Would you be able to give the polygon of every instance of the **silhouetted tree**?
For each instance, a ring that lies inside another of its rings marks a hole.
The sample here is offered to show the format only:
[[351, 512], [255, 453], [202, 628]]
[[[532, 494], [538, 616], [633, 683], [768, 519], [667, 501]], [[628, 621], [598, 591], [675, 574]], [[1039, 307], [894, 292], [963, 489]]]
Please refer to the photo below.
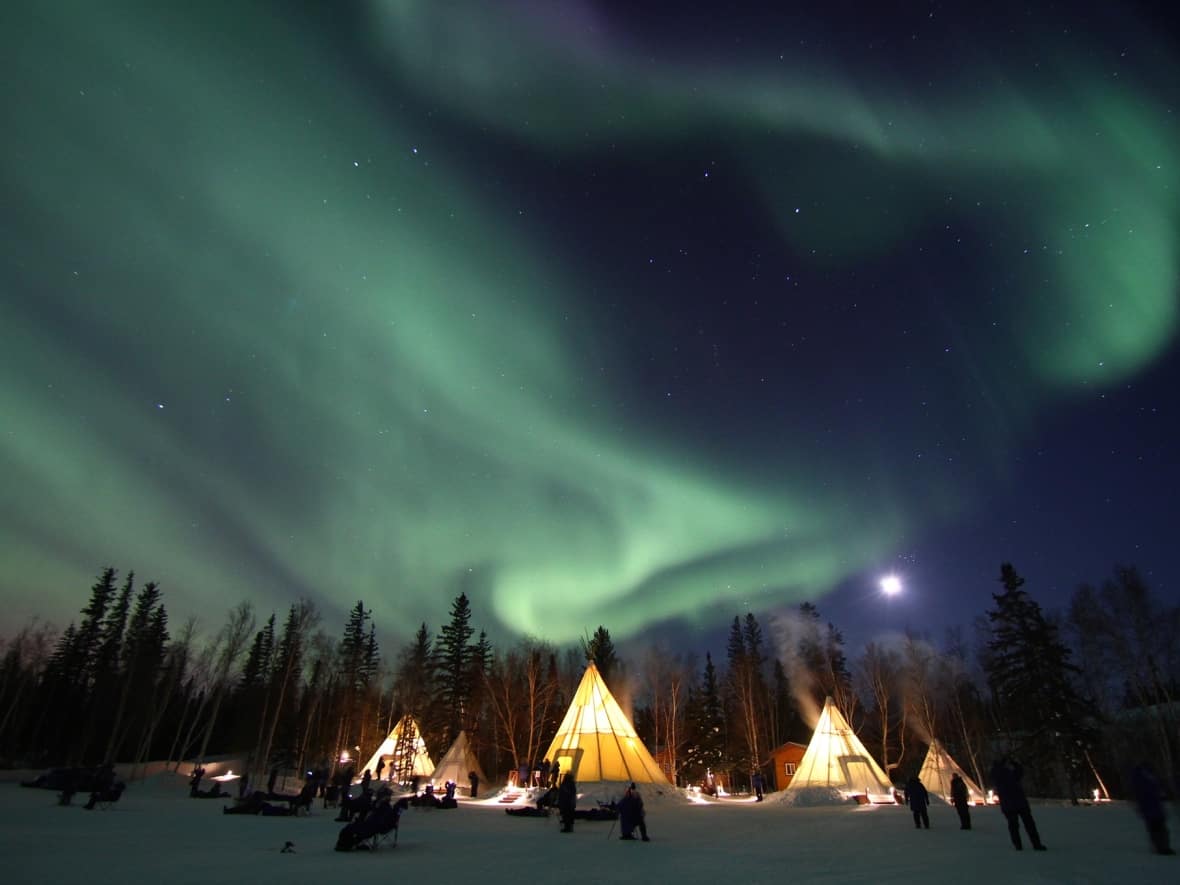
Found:
[[[1122, 770], [1140, 762], [1145, 752], [1153, 759], [1165, 783], [1175, 783], [1180, 755], [1180, 721], [1175, 702], [1180, 690], [1180, 606], [1166, 604], [1153, 593], [1135, 567], [1117, 566], [1113, 575], [1096, 588], [1088, 584], [1079, 587], [1072, 598], [1065, 625], [1078, 651], [1086, 691], [1097, 699], [1104, 714], [1115, 720], [1110, 730], [1120, 756], [1114, 763]], [[1120, 715], [1125, 708], [1140, 711], [1134, 718]], [[1121, 725], [1128, 720], [1135, 722], [1133, 728]]]
[[586, 661], [595, 663], [600, 675], [612, 693], [616, 693], [618, 689], [617, 681], [621, 674], [621, 665], [609, 632], [604, 626], [600, 625], [591, 638], [583, 642]]
[[1056, 626], [1045, 618], [1040, 607], [1022, 588], [1025, 582], [1010, 563], [1002, 564], [1000, 580], [1005, 592], [992, 595], [996, 606], [987, 613], [992, 628], [984, 664], [995, 703], [1007, 728], [1009, 740], [1019, 739], [1022, 753], [1029, 757], [1042, 780], [1059, 764], [1064, 766], [1068, 790], [1074, 799], [1081, 776], [1087, 769], [1086, 754], [1093, 739], [1093, 728], [1086, 722], [1086, 706], [1073, 684], [1080, 671], [1072, 662], [1070, 649], [1059, 639]]
[[706, 653], [706, 661], [698, 687], [691, 694], [688, 701], [683, 771], [689, 782], [700, 782], [708, 772], [718, 773], [726, 763], [725, 753], [726, 737], [724, 714], [717, 674], [710, 655]]
[[317, 688], [322, 691], [334, 688], [337, 694], [336, 705], [337, 730], [334, 743], [337, 748], [362, 745], [362, 727], [368, 688], [376, 668], [376, 646], [374, 637], [370, 646], [371, 612], [366, 610], [362, 601], [358, 601], [350, 612], [342, 637], [337, 648], [335, 678], [330, 680], [329, 673], [313, 671], [312, 677]]
[[[280, 722], [285, 715], [291, 715], [297, 693], [305, 651], [313, 629], [318, 621], [318, 615], [313, 604], [307, 600], [302, 600], [290, 608], [276, 652], [274, 665], [271, 676], [271, 694], [273, 701], [263, 740], [255, 757], [259, 764], [272, 764]], [[294, 733], [280, 734], [283, 757], [291, 761], [294, 747]]]
[[450, 621], [441, 628], [440, 635], [435, 647], [439, 702], [445, 718], [444, 727], [444, 742], [449, 744], [464, 726], [473, 689], [471, 680], [473, 676], [472, 661], [474, 650], [470, 642], [475, 630], [471, 625], [471, 612], [469, 600], [464, 592], [453, 600]]
[[744, 622], [735, 615], [731, 628], [727, 647], [728, 665], [726, 684], [734, 715], [730, 719], [739, 725], [734, 731], [736, 747], [730, 757], [746, 775], [761, 767], [766, 749], [765, 742], [767, 692], [763, 670], [764, 659], [761, 630], [753, 613], [748, 613]]
[[485, 681], [490, 705], [498, 725], [496, 733], [502, 747], [511, 758], [514, 768], [524, 764], [532, 765], [540, 760], [540, 754], [544, 752], [544, 743], [553, 736], [547, 726], [554, 703], [556, 685], [550, 675], [554, 658], [552, 647], [541, 641], [525, 638], [505, 653], [494, 655]]
[[[103, 758], [109, 762], [119, 758], [117, 752], [128, 733], [148, 715], [147, 709], [152, 699], [157, 672], [163, 659], [168, 638], [166, 613], [160, 601], [161, 592], [156, 582], [148, 582], [139, 592], [127, 627], [118, 679], [119, 693]], [[129, 709], [129, 703], [133, 698], [136, 704]]]

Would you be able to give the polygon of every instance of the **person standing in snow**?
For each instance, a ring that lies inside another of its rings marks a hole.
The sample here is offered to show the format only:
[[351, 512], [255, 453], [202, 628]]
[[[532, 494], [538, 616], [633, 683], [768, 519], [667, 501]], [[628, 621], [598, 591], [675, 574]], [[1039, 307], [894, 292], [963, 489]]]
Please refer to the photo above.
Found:
[[643, 842], [650, 841], [646, 828], [644, 804], [635, 783], [631, 783], [618, 805], [621, 834], [620, 840], [634, 840], [634, 830], [638, 828]]
[[559, 789], [557, 802], [561, 821], [561, 832], [567, 833], [573, 831], [574, 813], [576, 808], [577, 792], [576, 782], [572, 773], [566, 773]]
[[951, 784], [951, 799], [959, 817], [962, 830], [971, 830], [971, 824], [969, 806], [969, 795], [966, 783], [959, 774], [955, 773], [952, 777]]
[[1046, 846], [1042, 843], [1022, 784], [1023, 766], [1009, 755], [998, 759], [991, 769], [991, 776], [995, 791], [999, 798], [1001, 810], [1007, 820], [1010, 837], [1016, 850], [1023, 850], [1019, 827], [1022, 821], [1035, 850], [1040, 851], [1046, 850]]
[[928, 792], [918, 777], [914, 776], [910, 778], [905, 787], [906, 801], [909, 806], [913, 816], [915, 827], [929, 829], [929, 817], [928, 813], [929, 797]]
[[760, 770], [755, 770], [752, 775], [751, 780], [752, 787], [756, 796], [756, 801], [761, 802], [764, 798], [764, 781], [763, 776]]
[[1142, 762], [1133, 769], [1131, 782], [1139, 813], [1143, 818], [1155, 851], [1162, 855], [1172, 855], [1176, 853], [1170, 846], [1170, 840], [1161, 788], [1148, 762]]
[[477, 797], [479, 785], [479, 777], [473, 769], [468, 775], [470, 787], [470, 797], [473, 799]]

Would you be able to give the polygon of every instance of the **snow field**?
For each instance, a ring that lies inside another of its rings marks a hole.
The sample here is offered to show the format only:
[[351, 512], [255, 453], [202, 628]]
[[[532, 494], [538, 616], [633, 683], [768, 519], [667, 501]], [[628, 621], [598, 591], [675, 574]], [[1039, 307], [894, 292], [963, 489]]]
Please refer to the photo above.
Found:
[[[510, 818], [497, 802], [463, 802], [454, 812], [411, 808], [403, 818], [399, 844], [374, 853], [335, 853], [336, 811], [317, 806], [311, 817], [291, 818], [222, 815], [227, 800], [188, 799], [185, 777], [160, 775], [129, 786], [122, 800], [110, 810], [84, 811], [85, 796], [76, 797], [74, 807], [57, 807], [55, 793], [0, 783], [0, 840], [6, 884], [125, 883], [292, 885], [341, 881], [402, 881], [497, 885], [739, 882], [748, 885], [793, 882], [866, 883], [927, 881], [953, 883], [1151, 883], [1180, 881], [1180, 860], [1151, 854], [1143, 825], [1126, 803], [1073, 807], [1059, 803], [1034, 805], [1034, 814], [1049, 852], [1013, 851], [1008, 842], [1005, 821], [997, 808], [973, 808], [973, 831], [960, 831], [954, 810], [938, 802], [931, 806], [931, 830], [916, 831], [907, 808], [892, 806], [795, 807], [776, 801], [725, 800], [698, 804], [644, 790], [651, 843], [619, 842], [617, 824], [578, 821], [572, 834], [559, 833], [556, 819]], [[295, 854], [279, 854], [287, 840], [295, 842]]]

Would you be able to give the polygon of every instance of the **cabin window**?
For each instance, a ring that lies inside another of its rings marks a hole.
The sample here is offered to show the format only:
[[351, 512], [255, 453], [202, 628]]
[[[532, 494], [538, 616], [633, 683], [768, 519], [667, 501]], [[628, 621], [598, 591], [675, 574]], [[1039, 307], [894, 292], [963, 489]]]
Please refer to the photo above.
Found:
[[794, 776], [796, 769], [796, 763], [792, 762], [784, 762], [785, 776]]

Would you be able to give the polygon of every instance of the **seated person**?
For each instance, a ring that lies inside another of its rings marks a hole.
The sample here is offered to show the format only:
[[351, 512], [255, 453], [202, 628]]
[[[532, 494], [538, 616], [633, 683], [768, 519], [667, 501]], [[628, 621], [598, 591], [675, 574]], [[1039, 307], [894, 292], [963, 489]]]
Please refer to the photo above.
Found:
[[637, 827], [643, 841], [649, 841], [645, 820], [644, 804], [636, 786], [633, 782], [627, 789], [623, 797], [618, 804], [618, 810], [621, 833], [620, 840], [634, 840], [634, 831]]
[[440, 807], [441, 803], [436, 795], [432, 784], [428, 784], [422, 794], [416, 797], [411, 803], [420, 807]]
[[88, 802], [83, 808], [92, 811], [97, 802], [103, 800], [105, 795], [114, 787], [115, 777], [114, 766], [107, 762], [99, 770], [95, 776], [93, 786], [93, 791]]
[[346, 822], [355, 818], [359, 819], [368, 814], [373, 805], [373, 793], [369, 791], [362, 791], [356, 798], [346, 794], [340, 802], [340, 812], [336, 820], [342, 822]]
[[189, 784], [191, 797], [197, 797], [199, 790], [199, 784], [205, 773], [205, 769], [199, 765], [193, 769]]
[[315, 780], [308, 780], [298, 795], [290, 800], [291, 810], [296, 811], [302, 809], [310, 811], [311, 805], [317, 792], [318, 784]]
[[350, 823], [341, 829], [335, 848], [338, 851], [352, 851], [368, 839], [375, 835], [388, 833], [396, 829], [401, 815], [409, 804], [406, 798], [399, 799], [396, 803], [391, 803], [392, 792], [387, 788], [381, 788], [375, 805], [369, 813], [362, 819]]
[[233, 807], [223, 807], [223, 813], [228, 814], [260, 814], [266, 805], [264, 792], [255, 790], [247, 798], [239, 799]]
[[63, 774], [61, 791], [59, 799], [59, 805], [71, 805], [73, 797], [78, 790], [78, 784], [79, 778], [75, 769], [69, 769], [64, 776]]

